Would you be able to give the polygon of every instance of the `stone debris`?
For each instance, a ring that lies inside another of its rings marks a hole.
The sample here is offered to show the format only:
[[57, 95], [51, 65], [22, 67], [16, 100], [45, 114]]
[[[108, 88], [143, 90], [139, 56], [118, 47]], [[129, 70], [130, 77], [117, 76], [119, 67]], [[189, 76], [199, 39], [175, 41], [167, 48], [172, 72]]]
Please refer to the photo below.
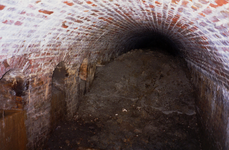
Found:
[[126, 112], [128, 111], [124, 108], [123, 107], [122, 112]]

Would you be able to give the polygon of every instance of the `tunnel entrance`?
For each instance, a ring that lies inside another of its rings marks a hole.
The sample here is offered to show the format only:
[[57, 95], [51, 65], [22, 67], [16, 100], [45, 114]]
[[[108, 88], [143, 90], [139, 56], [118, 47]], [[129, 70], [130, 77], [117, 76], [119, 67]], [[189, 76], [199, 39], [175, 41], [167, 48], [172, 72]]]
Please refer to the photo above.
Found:
[[113, 61], [103, 66], [97, 67], [94, 81], [89, 92], [84, 96], [78, 111], [73, 120], [69, 122], [60, 123], [47, 143], [45, 149], [74, 149], [83, 150], [87, 149], [122, 150], [201, 150], [200, 138], [200, 134], [197, 121], [195, 109], [195, 91], [190, 81], [189, 73], [187, 69], [185, 61], [176, 56], [164, 54], [159, 51], [145, 50], [134, 50], [120, 56]]
[[171, 37], [162, 33], [148, 30], [147, 31], [143, 31], [134, 33], [131, 33], [131, 36], [124, 41], [123, 46], [125, 50], [122, 52], [127, 52], [134, 49], [147, 49], [153, 51], [159, 51], [162, 53], [174, 56], [182, 55], [181, 51], [179, 50], [183, 48], [181, 43], [180, 43]]

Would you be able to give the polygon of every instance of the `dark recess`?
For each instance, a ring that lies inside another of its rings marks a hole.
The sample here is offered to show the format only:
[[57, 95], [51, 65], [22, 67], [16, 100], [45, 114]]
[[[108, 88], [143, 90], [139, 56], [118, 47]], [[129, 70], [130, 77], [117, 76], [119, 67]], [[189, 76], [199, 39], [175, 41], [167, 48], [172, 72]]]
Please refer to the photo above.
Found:
[[28, 82], [26, 82], [22, 79], [20, 78], [16, 78], [16, 80], [17, 81], [13, 82], [12, 87], [12, 91], [13, 89], [16, 93], [16, 96], [25, 96], [25, 92], [28, 88]]
[[160, 33], [150, 32], [144, 32], [142, 33], [134, 33], [130, 38], [125, 41], [126, 42], [124, 45], [126, 52], [131, 50], [134, 49], [150, 49], [154, 51], [158, 51], [162, 52], [166, 54], [175, 56], [180, 55], [179, 44], [175, 43], [174, 40], [169, 37], [165, 35]]

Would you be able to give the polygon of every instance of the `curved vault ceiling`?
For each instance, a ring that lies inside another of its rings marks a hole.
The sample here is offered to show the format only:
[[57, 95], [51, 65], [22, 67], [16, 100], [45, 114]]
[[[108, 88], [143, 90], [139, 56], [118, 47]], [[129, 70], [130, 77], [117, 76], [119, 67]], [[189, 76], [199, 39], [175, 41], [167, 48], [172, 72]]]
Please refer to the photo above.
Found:
[[97, 59], [97, 56], [109, 57], [112, 55], [116, 55], [123, 51], [128, 44], [138, 35], [144, 32], [147, 33], [159, 32], [170, 38], [177, 44], [186, 60], [190, 63], [211, 74], [214, 73], [215, 77], [224, 81], [229, 80], [225, 74], [229, 73], [228, 69], [229, 35], [229, 4], [227, 0], [134, 0], [70, 0], [66, 1], [60, 0], [1, 0], [0, 5], [0, 46], [1, 76], [7, 71], [14, 68], [20, 68], [27, 74], [38, 74], [38, 71], [44, 73], [51, 72], [60, 61], [65, 61], [68, 65], [81, 62], [83, 58], [90, 54], [91, 59]]
[[[227, 88], [222, 87], [223, 103], [224, 111], [220, 111], [222, 118], [227, 118], [227, 106], [229, 78], [229, 0], [67, 0], [0, 0], [0, 79], [7, 71], [15, 69], [20, 70], [28, 77], [38, 79], [31, 83], [34, 87], [29, 92], [29, 100], [27, 125], [34, 130], [28, 130], [29, 144], [37, 143], [37, 140], [44, 139], [42, 134], [39, 139], [37, 136], [47, 130], [48, 131], [49, 123], [45, 124], [41, 123], [40, 128], [34, 127], [35, 121], [39, 126], [40, 122], [33, 120], [39, 115], [44, 120], [48, 122], [49, 110], [50, 106], [42, 105], [42, 109], [34, 110], [35, 104], [43, 103], [51, 93], [49, 89], [51, 81], [51, 75], [54, 69], [59, 62], [64, 61], [68, 68], [75, 67], [75, 64], [80, 64], [85, 57], [90, 57], [90, 61], [94, 62], [101, 59], [105, 61], [110, 58], [128, 50], [133, 43], [144, 38], [159, 33], [169, 38], [177, 45], [182, 55], [190, 65], [211, 78], [224, 84]], [[219, 141], [229, 141], [228, 125], [227, 119], [223, 120], [216, 120], [220, 115], [216, 114], [212, 116], [214, 122], [216, 119], [215, 129], [224, 132], [217, 132], [215, 139]], [[74, 95], [76, 87], [69, 92], [72, 97], [68, 97], [68, 100], [76, 101]], [[73, 104], [69, 102], [69, 110], [73, 111]], [[213, 90], [220, 87], [220, 83], [216, 88], [211, 87]], [[221, 105], [217, 105], [217, 109], [221, 109]], [[215, 96], [216, 92], [210, 94]], [[40, 88], [38, 82], [42, 84]]]

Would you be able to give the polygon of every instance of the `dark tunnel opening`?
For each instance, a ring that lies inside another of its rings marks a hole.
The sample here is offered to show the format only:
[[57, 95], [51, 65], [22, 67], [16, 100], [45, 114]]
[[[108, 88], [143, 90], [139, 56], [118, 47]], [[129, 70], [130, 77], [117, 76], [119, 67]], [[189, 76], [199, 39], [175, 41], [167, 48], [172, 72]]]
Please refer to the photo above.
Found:
[[175, 42], [175, 40], [168, 36], [163, 33], [148, 31], [144, 31], [140, 33], [135, 33], [130, 36], [130, 38], [125, 41], [124, 46], [125, 51], [124, 53], [133, 49], [141, 49], [146, 50], [144, 49], [149, 49], [153, 51], [158, 51], [163, 53], [166, 54], [174, 56], [179, 56], [181, 55], [180, 48], [181, 48], [179, 43]]

